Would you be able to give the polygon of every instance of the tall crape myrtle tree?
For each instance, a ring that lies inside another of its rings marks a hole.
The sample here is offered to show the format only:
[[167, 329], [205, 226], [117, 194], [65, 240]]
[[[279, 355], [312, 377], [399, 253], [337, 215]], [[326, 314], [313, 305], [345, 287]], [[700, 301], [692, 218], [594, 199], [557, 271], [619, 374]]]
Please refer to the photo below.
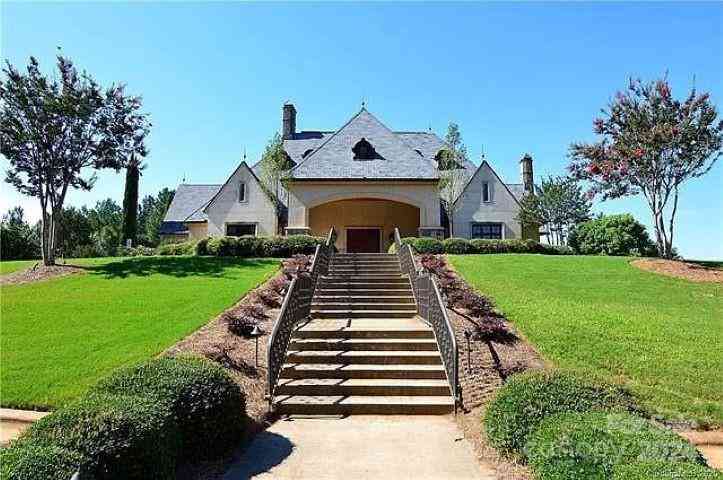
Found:
[[7, 61], [3, 69], [4, 78], [0, 79], [0, 152], [8, 159], [10, 166], [6, 173], [6, 181], [11, 184], [21, 193], [38, 198], [41, 206], [41, 231], [42, 257], [45, 265], [53, 265], [55, 261], [56, 233], [57, 225], [69, 189], [91, 190], [96, 178], [95, 172], [100, 169], [110, 168], [118, 171], [125, 167], [132, 155], [143, 157], [146, 153], [144, 139], [149, 129], [147, 115], [140, 113], [141, 101], [140, 97], [126, 96], [124, 85], [113, 85], [103, 90], [87, 72], [79, 73], [71, 60], [59, 55], [57, 61], [58, 77], [48, 77], [41, 72], [37, 60], [32, 56], [24, 74]]
[[467, 150], [462, 140], [459, 127], [456, 123], [450, 122], [445, 138], [445, 146], [437, 155], [436, 159], [440, 177], [439, 188], [442, 207], [449, 220], [450, 236], [454, 236], [454, 216], [459, 206], [456, 201], [464, 189], [468, 176], [464, 167], [468, 161]]
[[545, 225], [549, 243], [555, 245], [565, 245], [570, 229], [575, 225], [590, 219], [591, 209], [591, 201], [583, 191], [582, 186], [575, 180], [569, 177], [550, 177], [542, 180], [541, 184], [534, 193], [529, 193], [523, 197], [517, 219], [524, 225]]
[[708, 93], [699, 94], [694, 87], [684, 100], [673, 99], [667, 78], [647, 83], [637, 80], [631, 80], [626, 91], [617, 93], [607, 109], [603, 109], [601, 118], [594, 119], [594, 131], [600, 138], [596, 143], [572, 143], [569, 153], [571, 161], [569, 168], [575, 178], [588, 181], [591, 187], [588, 193], [591, 197], [600, 194], [604, 200], [642, 194], [651, 210], [658, 251], [665, 258], [673, 258], [674, 226], [681, 186], [687, 181], [706, 174], [721, 155], [723, 140], [723, 121], [717, 121], [717, 112]]
[[[280, 135], [276, 133], [266, 146], [261, 161], [261, 184], [265, 193], [273, 203], [278, 221], [279, 230], [284, 222], [283, 215], [283, 202], [281, 197], [286, 191], [283, 187], [283, 183], [285, 176], [292, 167], [292, 161], [283, 149], [283, 141]], [[284, 233], [280, 231], [277, 233]]]

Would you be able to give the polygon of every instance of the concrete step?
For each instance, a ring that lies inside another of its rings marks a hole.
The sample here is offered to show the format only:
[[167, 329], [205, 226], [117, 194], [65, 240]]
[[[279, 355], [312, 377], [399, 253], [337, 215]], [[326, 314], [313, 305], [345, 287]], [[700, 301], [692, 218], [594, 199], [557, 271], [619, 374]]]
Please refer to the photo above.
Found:
[[343, 276], [361, 274], [397, 275], [401, 275], [401, 271], [399, 267], [361, 267], [357, 268], [351, 267], [339, 267], [337, 266], [329, 268], [328, 275], [339, 276]]
[[414, 309], [416, 313], [416, 306], [412, 303], [392, 303], [386, 302], [382, 303], [378, 302], [371, 303], [357, 302], [353, 302], [353, 301], [340, 303], [324, 302], [319, 302], [314, 298], [311, 306], [312, 310], [318, 311], [341, 310], [352, 310], [356, 311], [361, 310], [410, 310]]
[[365, 281], [376, 280], [396, 282], [402, 283], [406, 278], [397, 273], [385, 273], [363, 272], [357, 272], [359, 273], [352, 272], [340, 274], [334, 274], [333, 272], [321, 277], [325, 280], [331, 280], [336, 282], [343, 281], [356, 281], [361, 280]]
[[321, 304], [334, 303], [361, 304], [365, 303], [386, 304], [397, 303], [412, 304], [416, 303], [414, 297], [410, 292], [404, 296], [376, 295], [372, 296], [368, 295], [346, 294], [348, 295], [327, 295], [318, 291], [316, 291], [312, 302]]
[[398, 258], [396, 254], [382, 253], [337, 253], [332, 256], [333, 260], [344, 259], [396, 259]]
[[326, 319], [316, 319], [304, 325], [294, 332], [293, 338], [340, 338], [344, 339], [357, 338], [394, 338], [399, 339], [422, 338], [435, 338], [431, 328], [416, 318], [409, 319], [395, 319], [383, 321], [376, 319], [363, 320], [355, 319], [350, 320]]
[[356, 267], [367, 266], [395, 266], [399, 267], [400, 263], [396, 259], [380, 260], [342, 260], [334, 259], [330, 264], [331, 267], [340, 266], [352, 266]]
[[291, 396], [278, 396], [274, 403], [280, 414], [334, 415], [363, 414], [445, 414], [453, 411], [453, 401], [451, 396], [300, 396], [295, 395]]
[[449, 385], [446, 380], [438, 379], [310, 379], [281, 379], [275, 390], [275, 395], [324, 396], [440, 396], [450, 395]]
[[310, 351], [288, 350], [286, 362], [291, 363], [352, 364], [421, 364], [425, 365], [432, 364], [441, 364], [441, 358], [438, 351]]
[[315, 298], [326, 297], [349, 296], [360, 296], [372, 298], [377, 298], [383, 296], [402, 298], [407, 297], [413, 297], [413, 293], [411, 288], [372, 289], [361, 289], [339, 288], [317, 288], [315, 291]]
[[321, 281], [318, 285], [319, 290], [335, 289], [336, 290], [342, 289], [350, 291], [355, 290], [378, 290], [382, 289], [389, 290], [398, 290], [400, 289], [411, 290], [411, 286], [408, 280], [404, 279], [405, 281], [386, 282], [380, 281], [360, 281], [356, 282], [340, 281], [336, 282], [330, 281]]
[[289, 349], [293, 350], [306, 351], [312, 350], [317, 351], [322, 351], [326, 350], [331, 351], [438, 351], [436, 340], [432, 338], [421, 339], [387, 338], [378, 338], [374, 339], [364, 338], [314, 338], [310, 339], [298, 338], [292, 338]]
[[282, 368], [280, 377], [290, 379], [314, 378], [319, 379], [323, 378], [336, 379], [350, 379], [354, 378], [365, 379], [446, 379], [444, 368], [442, 364], [423, 364], [419, 365], [409, 364], [337, 364], [285, 363]]
[[401, 276], [377, 276], [371, 277], [367, 276], [363, 277], [359, 276], [322, 276], [319, 280], [319, 285], [323, 288], [328, 285], [334, 285], [334, 288], [354, 287], [358, 285], [366, 285], [366, 288], [387, 288], [386, 286], [396, 286], [397, 289], [400, 286], [410, 286], [409, 278]]
[[380, 304], [378, 310], [367, 310], [347, 309], [336, 310], [323, 308], [312, 308], [309, 316], [313, 319], [359, 319], [364, 318], [369, 319], [374, 318], [381, 319], [404, 318], [414, 318], [417, 314], [416, 309], [394, 310], [381, 309], [384, 305]]

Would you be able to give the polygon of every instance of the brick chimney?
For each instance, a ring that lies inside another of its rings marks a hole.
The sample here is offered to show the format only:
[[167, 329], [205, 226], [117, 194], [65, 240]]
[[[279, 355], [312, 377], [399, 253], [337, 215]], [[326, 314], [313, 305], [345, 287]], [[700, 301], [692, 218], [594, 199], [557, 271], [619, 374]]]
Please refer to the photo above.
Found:
[[533, 159], [529, 154], [525, 154], [520, 161], [521, 167], [521, 179], [526, 193], [532, 193], [534, 188], [533, 163]]
[[283, 105], [282, 124], [282, 139], [292, 139], [296, 132], [296, 110], [293, 104], [288, 102]]

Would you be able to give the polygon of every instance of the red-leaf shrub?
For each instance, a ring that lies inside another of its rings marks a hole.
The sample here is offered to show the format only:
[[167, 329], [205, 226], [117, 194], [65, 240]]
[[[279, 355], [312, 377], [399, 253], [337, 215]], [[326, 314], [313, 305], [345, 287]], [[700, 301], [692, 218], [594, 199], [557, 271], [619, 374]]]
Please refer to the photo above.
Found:
[[265, 305], [270, 308], [277, 308], [281, 306], [279, 296], [273, 289], [269, 288], [265, 288], [257, 292], [257, 298]]

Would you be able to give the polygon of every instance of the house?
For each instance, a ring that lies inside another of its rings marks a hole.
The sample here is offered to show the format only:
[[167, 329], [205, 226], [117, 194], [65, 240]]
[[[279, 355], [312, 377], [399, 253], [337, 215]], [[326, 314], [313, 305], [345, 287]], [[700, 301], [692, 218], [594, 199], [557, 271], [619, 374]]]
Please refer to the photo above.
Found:
[[[505, 183], [486, 160], [478, 166], [468, 162], [447, 161], [446, 148], [442, 139], [432, 132], [392, 131], [364, 107], [336, 131], [296, 131], [297, 113], [294, 105], [286, 103], [282, 111], [282, 133], [283, 147], [291, 166], [278, 196], [280, 202], [279, 215], [260, 179], [261, 167], [259, 163], [253, 166], [241, 162], [222, 185], [179, 184], [162, 226], [162, 235], [167, 239], [195, 239], [211, 236], [298, 234], [325, 235], [333, 225], [338, 233], [337, 248], [347, 252], [383, 252], [391, 244], [394, 228], [398, 227], [403, 236], [423, 236], [444, 237], [452, 229], [453, 236], [468, 238], [538, 238], [536, 228], [525, 229], [516, 218], [521, 198], [534, 187], [532, 158], [527, 155], [521, 159], [522, 182], [518, 184]], [[462, 179], [451, 223], [444, 214], [439, 193], [440, 178], [451, 173], [459, 174]]]

